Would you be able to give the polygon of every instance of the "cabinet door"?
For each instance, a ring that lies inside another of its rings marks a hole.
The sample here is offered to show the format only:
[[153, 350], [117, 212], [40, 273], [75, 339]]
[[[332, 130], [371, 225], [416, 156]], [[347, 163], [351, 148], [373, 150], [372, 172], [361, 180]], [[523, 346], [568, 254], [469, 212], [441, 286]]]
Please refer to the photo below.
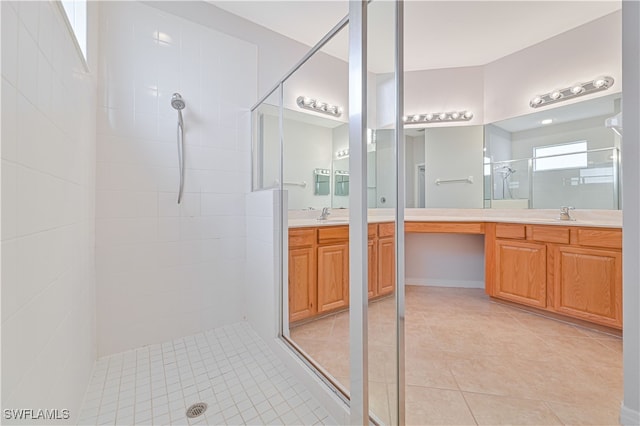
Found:
[[370, 298], [374, 297], [378, 295], [378, 290], [377, 286], [378, 280], [378, 266], [377, 245], [375, 239], [369, 239], [368, 242], [368, 297]]
[[324, 312], [348, 306], [349, 269], [348, 260], [348, 242], [338, 244], [321, 246], [317, 247], [318, 263], [318, 280], [317, 284], [318, 288], [318, 312]]
[[289, 307], [289, 319], [292, 322], [304, 319], [313, 315], [317, 312], [316, 293], [316, 272], [315, 251], [313, 247], [307, 247], [305, 248], [294, 248], [289, 250], [289, 259], [288, 263], [289, 279], [288, 295]]
[[533, 243], [503, 240], [496, 240], [496, 254], [495, 289], [493, 296], [536, 307], [546, 307], [546, 245]]
[[622, 328], [622, 256], [621, 251], [559, 246], [555, 255], [554, 280], [554, 309], [558, 312], [601, 324], [618, 328]]
[[394, 291], [395, 285], [395, 277], [396, 273], [395, 266], [395, 243], [393, 237], [380, 238], [378, 242], [378, 295], [390, 294]]

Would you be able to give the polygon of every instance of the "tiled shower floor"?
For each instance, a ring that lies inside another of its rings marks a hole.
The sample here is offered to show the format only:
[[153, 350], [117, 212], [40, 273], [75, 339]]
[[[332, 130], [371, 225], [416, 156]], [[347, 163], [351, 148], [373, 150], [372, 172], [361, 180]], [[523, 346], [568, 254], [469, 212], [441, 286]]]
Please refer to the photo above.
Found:
[[[157, 425], [219, 425], [264, 424], [301, 425], [336, 424], [324, 408], [312, 396], [286, 369], [247, 323], [237, 323], [195, 335], [102, 358], [97, 360], [78, 421], [79, 425]], [[186, 419], [186, 408], [197, 401], [209, 404], [206, 413], [194, 419]]]

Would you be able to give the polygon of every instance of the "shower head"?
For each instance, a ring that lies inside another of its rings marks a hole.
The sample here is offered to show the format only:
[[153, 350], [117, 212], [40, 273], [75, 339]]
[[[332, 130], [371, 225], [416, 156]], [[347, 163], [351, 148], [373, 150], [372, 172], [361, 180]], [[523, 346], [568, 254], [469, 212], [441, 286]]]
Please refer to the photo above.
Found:
[[510, 175], [516, 172], [516, 170], [507, 165], [502, 165], [504, 166], [500, 166], [493, 169], [498, 172], [506, 175]]
[[175, 109], [180, 111], [181, 110], [185, 108], [186, 104], [182, 97], [179, 93], [174, 93], [171, 100], [171, 106]]

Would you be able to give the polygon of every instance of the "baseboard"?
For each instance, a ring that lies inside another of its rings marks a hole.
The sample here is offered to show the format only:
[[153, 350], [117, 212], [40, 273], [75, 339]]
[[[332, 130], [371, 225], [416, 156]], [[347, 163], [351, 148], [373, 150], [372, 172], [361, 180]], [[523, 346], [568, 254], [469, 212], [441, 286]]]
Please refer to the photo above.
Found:
[[629, 408], [622, 403], [620, 413], [620, 424], [624, 426], [635, 426], [640, 425], [640, 412]]
[[485, 286], [484, 281], [477, 281], [455, 280], [437, 280], [420, 278], [416, 278], [406, 277], [405, 280], [405, 285], [427, 286], [436, 287], [447, 287], [470, 288], [479, 288], [484, 289]]

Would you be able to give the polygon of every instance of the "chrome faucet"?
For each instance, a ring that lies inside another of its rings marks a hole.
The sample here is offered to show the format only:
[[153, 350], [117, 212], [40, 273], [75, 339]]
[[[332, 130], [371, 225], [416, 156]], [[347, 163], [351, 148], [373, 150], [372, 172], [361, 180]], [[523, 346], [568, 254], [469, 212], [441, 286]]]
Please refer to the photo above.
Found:
[[562, 206], [560, 211], [560, 215], [559, 219], [562, 220], [573, 221], [576, 219], [570, 216], [570, 210], [574, 210], [574, 207], [568, 206]]
[[327, 220], [327, 218], [330, 214], [330, 210], [329, 207], [325, 207], [322, 209], [321, 216], [316, 219], [318, 220]]

